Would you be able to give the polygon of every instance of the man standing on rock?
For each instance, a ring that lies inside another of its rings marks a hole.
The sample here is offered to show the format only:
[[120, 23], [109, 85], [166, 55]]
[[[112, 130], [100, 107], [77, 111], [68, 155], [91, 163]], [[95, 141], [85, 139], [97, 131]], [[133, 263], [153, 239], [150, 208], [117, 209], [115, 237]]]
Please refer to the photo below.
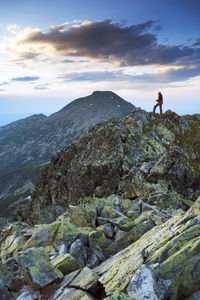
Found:
[[163, 100], [163, 96], [161, 92], [158, 92], [158, 99], [155, 101], [159, 102], [154, 106], [153, 110], [154, 114], [156, 109], [159, 105], [160, 110], [160, 114], [162, 114], [162, 108]]

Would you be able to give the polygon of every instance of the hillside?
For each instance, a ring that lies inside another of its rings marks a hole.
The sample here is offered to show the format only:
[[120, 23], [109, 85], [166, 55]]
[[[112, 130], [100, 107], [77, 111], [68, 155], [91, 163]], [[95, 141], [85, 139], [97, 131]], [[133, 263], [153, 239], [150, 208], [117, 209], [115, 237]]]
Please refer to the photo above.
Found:
[[[92, 196], [105, 197], [115, 193], [129, 199], [140, 197], [151, 199], [156, 199], [157, 195], [162, 195], [160, 201], [165, 207], [175, 200], [176, 206], [185, 209], [190, 207], [192, 201], [197, 198], [200, 187], [200, 151], [200, 137], [199, 130], [200, 122], [197, 116], [189, 116], [181, 117], [170, 111], [162, 115], [150, 113], [138, 109], [132, 112], [132, 117], [127, 117], [123, 122], [115, 118], [103, 123], [98, 124], [89, 131], [82, 137], [65, 149], [51, 158], [51, 163], [43, 172], [43, 176], [36, 186], [36, 190], [32, 195], [32, 201], [28, 210], [32, 212], [34, 222], [47, 222], [56, 218], [60, 212], [65, 210], [69, 204], [78, 204], [83, 198]], [[30, 221], [30, 213], [27, 217]]]
[[[40, 175], [41, 166], [49, 161], [51, 156], [74, 141], [95, 124], [114, 117], [118, 117], [123, 118], [129, 114], [135, 107], [112, 92], [103, 92], [97, 91], [89, 96], [77, 99], [73, 101], [59, 111], [47, 117], [41, 114], [32, 116], [28, 118], [14, 122], [6, 126], [0, 127], [0, 196], [1, 202], [10, 202], [10, 198], [18, 198], [29, 194], [35, 181], [34, 178], [38, 179]], [[23, 190], [22, 194], [18, 193], [19, 189]]]
[[200, 258], [199, 254], [200, 240], [200, 124], [199, 115], [187, 116], [179, 116], [173, 112], [169, 111], [162, 115], [150, 113], [137, 109], [131, 115], [123, 120], [116, 118], [98, 124], [69, 146], [52, 157], [50, 163], [43, 171], [41, 179], [37, 184], [29, 203], [25, 208], [18, 211], [15, 222], [6, 224], [1, 219], [2, 225], [0, 235], [0, 294], [3, 299], [75, 300], [79, 299], [98, 300], [114, 300], [118, 299], [133, 300], [153, 299], [158, 300], [172, 300], [179, 299], [194, 300], [200, 297]]

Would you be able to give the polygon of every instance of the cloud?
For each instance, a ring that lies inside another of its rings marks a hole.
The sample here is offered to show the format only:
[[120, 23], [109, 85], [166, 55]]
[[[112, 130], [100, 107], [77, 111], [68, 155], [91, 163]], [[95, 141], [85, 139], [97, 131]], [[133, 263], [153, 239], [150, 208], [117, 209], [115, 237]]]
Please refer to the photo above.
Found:
[[37, 85], [33, 88], [36, 90], [47, 90], [48, 88], [48, 84], [40, 84], [42, 85]]
[[2, 82], [1, 84], [0, 82], [0, 86], [7, 85], [10, 83], [8, 82]]
[[171, 67], [166, 70], [152, 73], [148, 73], [141, 75], [139, 75], [131, 76], [132, 80], [134, 80], [137, 82], [141, 81], [142, 82], [154, 83], [163, 84], [168, 84], [174, 82], [178, 82], [185, 81], [189, 79], [200, 75], [200, 64], [199, 66], [187, 67], [175, 67], [177, 68]]
[[13, 81], [26, 82], [29, 81], [27, 82], [31, 81], [35, 81], [39, 79], [41, 77], [35, 76], [26, 76], [22, 77], [17, 77], [10, 79]]
[[155, 32], [161, 28], [156, 21], [149, 21], [138, 25], [127, 26], [123, 23], [114, 23], [109, 18], [108, 20], [93, 22], [86, 21], [82, 22], [77, 20], [70, 22], [66, 22], [60, 25], [55, 25], [50, 27], [48, 32], [43, 32], [38, 28], [35, 29], [27, 28], [23, 31], [20, 31], [14, 38], [10, 38], [10, 44], [5, 46], [4, 50], [12, 55], [14, 55], [21, 59], [28, 60], [44, 54], [48, 55], [74, 57], [80, 57], [84, 58], [110, 62], [118, 66], [126, 66], [149, 65], [155, 64], [160, 65], [165, 65], [173, 63], [177, 63], [182, 59], [189, 59], [195, 55], [200, 55], [200, 50], [193, 46], [175, 45], [165, 45], [159, 44]]
[[193, 46], [196, 46], [194, 47], [199, 46], [200, 46], [200, 38], [196, 39], [196, 40], [193, 44]]
[[7, 26], [7, 30], [13, 34], [17, 34], [18, 30], [19, 32], [20, 27], [16, 24], [12, 24]]
[[120, 79], [121, 81], [124, 76], [122, 72], [118, 72], [100, 71], [97, 71], [93, 72], [80, 72], [82, 73], [74, 72], [63, 75], [57, 78], [65, 79], [63, 80], [70, 81], [106, 81]]

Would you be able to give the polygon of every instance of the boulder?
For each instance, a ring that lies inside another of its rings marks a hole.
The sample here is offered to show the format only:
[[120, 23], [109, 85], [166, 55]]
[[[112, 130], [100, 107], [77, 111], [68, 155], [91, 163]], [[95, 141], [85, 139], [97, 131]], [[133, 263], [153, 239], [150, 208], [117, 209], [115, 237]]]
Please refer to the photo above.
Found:
[[83, 244], [80, 239], [77, 239], [76, 241], [72, 243], [70, 249], [69, 248], [69, 253], [74, 257], [81, 267], [84, 267], [86, 265], [87, 257], [87, 253], [85, 248]]
[[192, 212], [197, 215], [200, 215], [200, 197], [198, 197], [198, 198], [192, 206], [191, 209]]
[[102, 217], [108, 219], [112, 219], [118, 217], [123, 216], [122, 213], [121, 213], [115, 209], [109, 206], [105, 206], [102, 211], [101, 214]]
[[37, 288], [41, 288], [55, 281], [56, 280], [61, 279], [63, 278], [63, 274], [51, 263], [50, 263], [48, 255], [44, 248], [40, 247], [38, 248], [31, 248], [21, 252], [17, 258], [17, 261], [21, 268], [24, 275], [27, 280], [33, 287]]
[[22, 250], [23, 246], [24, 247], [26, 239], [22, 236], [10, 235], [12, 236], [8, 236], [2, 244], [1, 247], [1, 252], [0, 254], [3, 259], [6, 259], [13, 255], [16, 255], [18, 251]]
[[61, 295], [59, 297], [55, 298], [52, 299], [55, 300], [65, 300], [63, 299], [68, 300], [66, 299], [73, 300], [83, 299], [86, 300], [95, 300], [95, 298], [86, 292], [82, 290], [73, 288], [65, 288]]
[[136, 300], [136, 298], [134, 298], [124, 293], [119, 291], [115, 291], [113, 294], [103, 299], [106, 300]]
[[114, 234], [113, 226], [109, 223], [106, 223], [106, 224], [96, 227], [96, 230], [99, 231], [103, 232], [107, 238], [113, 238]]
[[59, 296], [60, 298], [66, 288], [80, 272], [82, 270], [77, 270], [65, 276], [64, 278], [59, 285], [59, 287], [54, 294], [52, 298], [54, 300], [60, 299]]
[[16, 300], [35, 300], [39, 299], [39, 291], [37, 291], [33, 290], [30, 286], [24, 286], [20, 292], [18, 298], [17, 296]]
[[89, 247], [93, 249], [97, 248], [99, 246], [102, 250], [106, 247], [108, 246], [108, 239], [107, 241], [106, 237], [104, 233], [100, 231], [94, 231], [90, 233], [89, 238]]
[[[199, 235], [200, 225], [198, 216], [190, 214], [191, 215], [179, 216], [174, 216], [164, 223], [156, 226], [147, 232], [138, 240], [127, 248], [105, 261], [99, 266], [94, 268], [94, 271], [101, 276], [99, 280], [103, 285], [107, 295], [111, 295], [116, 289], [123, 291], [127, 289], [131, 280], [136, 272], [143, 264], [147, 265], [153, 270], [156, 281], [160, 280], [159, 285], [164, 286], [168, 285], [167, 296], [172, 299], [184, 299], [200, 289], [199, 271], [200, 261], [199, 254], [200, 240]], [[167, 284], [171, 282], [170, 286]]]
[[120, 230], [128, 232], [129, 231], [135, 226], [133, 221], [129, 218], [124, 216], [121, 216], [117, 218], [111, 220], [111, 223], [115, 226], [117, 226]]
[[10, 294], [8, 290], [5, 286], [2, 279], [0, 279], [0, 291], [1, 299], [4, 300], [14, 300], [14, 299], [11, 294]]
[[95, 294], [97, 294], [99, 286], [99, 284], [98, 280], [99, 276], [92, 270], [87, 267], [85, 267], [75, 278], [70, 284], [71, 287], [73, 287], [87, 291], [91, 292], [95, 297]]
[[72, 223], [79, 227], [90, 227], [95, 228], [96, 226], [96, 219], [97, 215], [96, 210], [95, 208], [89, 205], [74, 206], [70, 205], [69, 208], [69, 215], [71, 223]]
[[63, 254], [65, 255], [59, 254], [56, 258], [51, 261], [52, 264], [65, 275], [77, 270], [81, 268], [80, 264], [76, 261], [74, 257], [73, 257], [69, 254]]
[[153, 272], [150, 267], [143, 264], [137, 269], [137, 270], [130, 281], [127, 289], [128, 295], [133, 297], [136, 299], [141, 300], [146, 299], [150, 299], [161, 300], [166, 298], [168, 289], [171, 284], [171, 280], [162, 281], [160, 280], [156, 281], [156, 278]]

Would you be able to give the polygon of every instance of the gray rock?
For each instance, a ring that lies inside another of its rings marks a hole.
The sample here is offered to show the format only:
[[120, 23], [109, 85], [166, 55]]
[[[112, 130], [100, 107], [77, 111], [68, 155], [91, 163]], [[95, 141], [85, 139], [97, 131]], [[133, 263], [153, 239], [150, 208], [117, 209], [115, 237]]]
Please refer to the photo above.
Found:
[[166, 281], [165, 287], [163, 283], [162, 286], [159, 286], [159, 282], [156, 282], [156, 279], [154, 274], [150, 267], [146, 265], [141, 265], [133, 276], [129, 284], [127, 289], [128, 295], [133, 297], [139, 300], [148, 299], [162, 300], [164, 297], [171, 283], [170, 280]]
[[23, 272], [27, 280], [30, 281], [33, 286], [37, 288], [41, 288], [44, 287], [49, 284], [58, 279], [62, 279], [63, 275], [52, 263], [50, 263], [48, 255], [44, 248], [40, 247], [41, 248], [32, 248], [26, 250], [26, 251], [19, 253], [21, 254], [17, 257], [17, 261], [20, 266], [23, 270]]
[[95, 298], [91, 296], [91, 295], [84, 291], [78, 289], [72, 288], [65, 288], [61, 295], [57, 298], [53, 298], [53, 300], [65, 300], [69, 299], [70, 300], [75, 299], [79, 300], [77, 299], [91, 300], [95, 300]]
[[63, 243], [60, 247], [59, 250], [59, 254], [64, 254], [68, 253], [67, 245]]
[[99, 276], [92, 270], [87, 267], [85, 267], [76, 277], [70, 284], [71, 287], [79, 288], [83, 290], [92, 292], [95, 296], [95, 292], [98, 290], [99, 284], [98, 280]]
[[144, 162], [140, 168], [140, 172], [141, 171], [146, 174], [148, 174], [152, 167], [153, 167], [154, 163], [152, 162]]
[[33, 290], [30, 286], [26, 286], [20, 291], [20, 295], [15, 299], [18, 300], [35, 300], [39, 298], [39, 291], [37, 291]]
[[60, 298], [58, 297], [61, 297], [65, 289], [74, 279], [80, 272], [82, 270], [77, 270], [65, 276], [60, 285], [58, 290], [55, 293], [53, 297], [53, 300], [56, 300]]
[[10, 293], [9, 293], [7, 288], [5, 286], [2, 280], [0, 278], [0, 292], [1, 300], [14, 300], [14, 299]]
[[86, 266], [91, 269], [99, 265], [100, 262], [98, 258], [94, 252], [89, 258], [87, 262]]
[[196, 291], [198, 292], [193, 293], [191, 296], [186, 299], [187, 300], [199, 300], [200, 298], [200, 291]]
[[107, 238], [113, 238], [114, 234], [114, 231], [112, 225], [109, 223], [96, 227], [96, 230], [102, 231], [105, 235]]
[[84, 267], [86, 263], [87, 259], [87, 253], [85, 248], [81, 241], [79, 239], [77, 240], [73, 243], [72, 244], [69, 250], [69, 252], [77, 261], [80, 265], [82, 267]]
[[53, 261], [52, 259], [52, 264], [65, 275], [70, 273], [81, 268], [80, 264], [76, 261], [74, 257], [73, 257], [69, 254], [65, 254], [63, 255], [58, 255]]

